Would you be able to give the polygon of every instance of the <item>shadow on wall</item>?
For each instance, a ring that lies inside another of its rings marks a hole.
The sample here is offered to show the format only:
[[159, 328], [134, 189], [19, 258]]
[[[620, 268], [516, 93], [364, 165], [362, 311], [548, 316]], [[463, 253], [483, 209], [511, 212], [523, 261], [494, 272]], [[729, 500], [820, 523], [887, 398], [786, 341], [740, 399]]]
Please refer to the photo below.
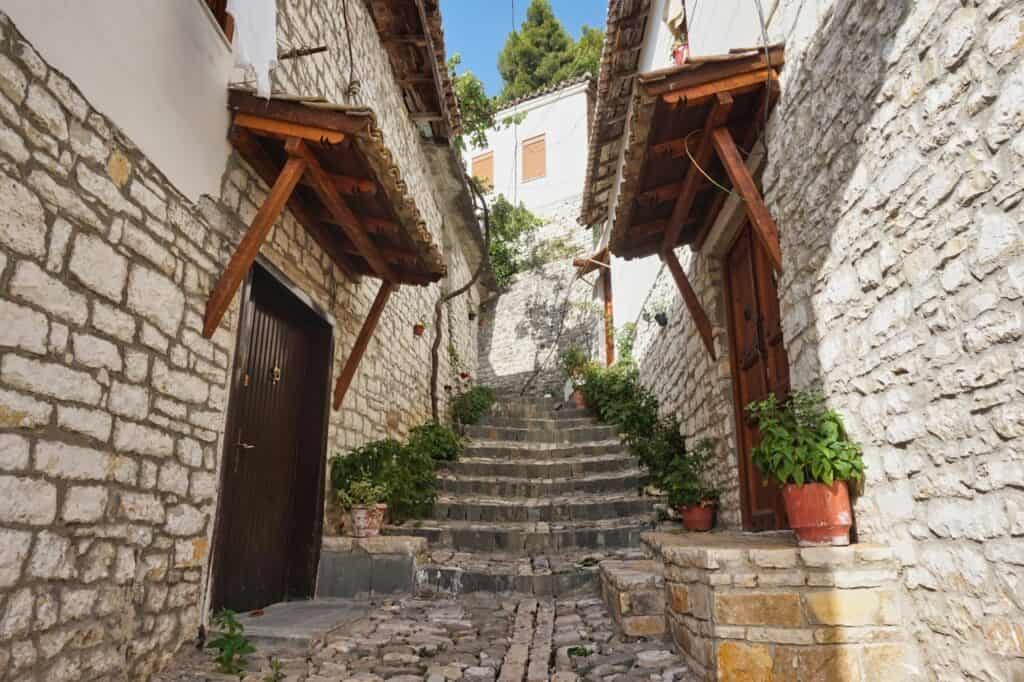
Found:
[[548, 264], [519, 274], [507, 289], [481, 307], [479, 375], [480, 383], [494, 387], [500, 394], [541, 396], [547, 393], [560, 396], [565, 379], [559, 367], [559, 354], [574, 345], [588, 349], [593, 347], [595, 334], [601, 315], [598, 307], [590, 305], [591, 287], [584, 281], [575, 279], [575, 270], [569, 261]]

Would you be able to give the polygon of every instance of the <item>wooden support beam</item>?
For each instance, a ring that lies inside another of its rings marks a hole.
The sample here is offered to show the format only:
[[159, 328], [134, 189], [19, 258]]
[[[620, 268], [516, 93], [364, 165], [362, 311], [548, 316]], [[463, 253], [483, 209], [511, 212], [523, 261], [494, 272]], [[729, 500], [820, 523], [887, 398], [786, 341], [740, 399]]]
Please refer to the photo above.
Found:
[[370, 264], [377, 276], [386, 281], [395, 282], [396, 278], [389, 265], [369, 237], [365, 226], [348, 206], [310, 148], [300, 140], [288, 152], [306, 161], [307, 170], [315, 182], [315, 191], [348, 238], [358, 249], [361, 256]]
[[368, 132], [373, 117], [365, 110], [347, 111], [308, 105], [287, 100], [260, 98], [249, 92], [230, 90], [229, 95], [229, 108], [241, 114], [249, 114], [254, 116], [309, 126], [347, 134], [358, 135]]
[[615, 361], [615, 332], [613, 312], [612, 285], [612, 272], [610, 267], [604, 269], [602, 273], [602, 278], [604, 305], [604, 317], [606, 349], [606, 365], [611, 366]]
[[285, 121], [257, 116], [245, 113], [236, 113], [233, 121], [235, 125], [248, 129], [259, 135], [275, 137], [282, 139], [295, 138], [316, 142], [325, 141], [332, 144], [337, 144], [345, 139], [345, 134], [338, 131]]
[[207, 339], [212, 336], [239, 286], [252, 264], [270, 230], [280, 215], [299, 180], [306, 168], [306, 162], [300, 158], [290, 158], [281, 171], [271, 189], [214, 288], [207, 303], [204, 322], [203, 334]]
[[[384, 219], [365, 216], [359, 216], [365, 227], [370, 233], [385, 235], [391, 237], [398, 237], [401, 233], [401, 228], [397, 223]], [[321, 221], [331, 224], [341, 226], [341, 223], [333, 216], [327, 213], [322, 213], [318, 216]]]
[[[703, 177], [695, 164], [690, 163], [668, 224], [662, 245], [663, 252], [669, 250], [677, 244], [684, 223], [688, 217]], [[701, 168], [706, 168], [712, 155], [712, 145], [710, 131], [724, 125], [727, 121], [734, 102], [729, 95], [718, 94], [708, 116], [700, 143], [693, 157]]]
[[774, 69], [763, 69], [757, 71], [733, 76], [717, 81], [670, 92], [662, 95], [662, 100], [668, 104], [683, 103], [687, 106], [695, 106], [718, 95], [724, 93], [734, 96], [760, 89], [764, 83], [776, 77]]
[[675, 281], [686, 306], [693, 319], [704, 344], [712, 360], [716, 359], [713, 341], [711, 324], [675, 254], [671, 249], [661, 252], [661, 257], [669, 269]]
[[383, 281], [379, 290], [372, 304], [367, 317], [357, 337], [352, 350], [343, 368], [336, 381], [333, 398], [333, 407], [336, 411], [341, 405], [379, 320], [389, 298], [397, 286], [389, 281]]
[[[298, 197], [293, 193], [288, 202], [288, 209], [305, 230], [330, 257], [338, 269], [351, 281], [358, 281], [359, 277], [354, 268], [350, 258], [337, 248], [337, 240], [308, 210]], [[267, 154], [260, 143], [250, 131], [233, 125], [229, 131], [229, 139], [233, 145], [256, 172], [271, 188], [274, 184], [278, 173], [276, 164]]]
[[682, 137], [655, 144], [650, 145], [648, 155], [648, 159], [652, 159], [668, 157], [675, 158], [685, 158], [687, 145], [689, 146], [690, 153], [694, 154], [699, 147], [703, 134], [698, 135], [696, 134], [689, 137], [689, 139]]
[[732, 182], [734, 189], [743, 201], [755, 235], [765, 251], [776, 272], [781, 273], [783, 269], [778, 231], [776, 224], [764, 202], [745, 163], [740, 154], [728, 129], [722, 126], [711, 133], [715, 149], [725, 168]]

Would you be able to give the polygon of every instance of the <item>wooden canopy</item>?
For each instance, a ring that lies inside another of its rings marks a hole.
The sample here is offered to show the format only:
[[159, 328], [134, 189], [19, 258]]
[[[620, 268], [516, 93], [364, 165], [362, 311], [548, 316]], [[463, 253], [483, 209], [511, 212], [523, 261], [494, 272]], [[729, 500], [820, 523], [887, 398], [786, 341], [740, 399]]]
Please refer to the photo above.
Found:
[[424, 129], [429, 128], [434, 139], [449, 139], [459, 134], [461, 125], [459, 110], [445, 59], [444, 37], [438, 0], [369, 0], [367, 4], [383, 45], [388, 53], [392, 68], [411, 116]]
[[626, 259], [659, 254], [685, 243], [699, 251], [728, 194], [722, 187], [742, 195], [758, 236], [774, 243], [765, 245], [774, 264], [781, 269], [777, 239], [769, 234], [774, 228], [742, 158], [755, 141], [778, 95], [778, 73], [785, 60], [782, 46], [772, 46], [767, 58], [762, 48], [695, 60], [683, 66], [641, 75], [635, 96], [630, 131], [630, 142], [609, 245], [613, 254]]

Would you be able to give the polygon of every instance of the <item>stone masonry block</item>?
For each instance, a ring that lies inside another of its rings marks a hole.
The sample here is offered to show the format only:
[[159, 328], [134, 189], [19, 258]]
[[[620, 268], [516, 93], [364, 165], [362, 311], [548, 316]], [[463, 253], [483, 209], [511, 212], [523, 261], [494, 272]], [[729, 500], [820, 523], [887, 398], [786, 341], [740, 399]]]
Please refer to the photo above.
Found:
[[46, 228], [45, 215], [42, 204], [31, 191], [10, 175], [3, 173], [0, 177], [0, 243], [22, 255], [39, 258], [45, 256], [45, 244]]
[[900, 613], [898, 596], [894, 590], [862, 590], [832, 590], [812, 592], [803, 596], [810, 622], [819, 624], [851, 626], [886, 625], [900, 625]]
[[773, 661], [770, 649], [765, 645], [728, 641], [719, 643], [716, 658], [716, 667], [719, 680], [742, 680], [752, 682], [772, 682]]
[[127, 277], [128, 268], [126, 259], [100, 238], [84, 233], [79, 233], [75, 239], [69, 264], [70, 271], [88, 288], [116, 302], [121, 300]]
[[669, 609], [674, 613], [683, 614], [689, 613], [689, 608], [688, 586], [678, 583], [667, 583], [666, 588]]
[[57, 488], [46, 481], [10, 476], [0, 476], [0, 523], [17, 523], [35, 525], [48, 525], [55, 519], [57, 506]]
[[12, 386], [55, 398], [89, 404], [97, 404], [102, 394], [102, 387], [87, 373], [70, 369], [62, 365], [32, 360], [9, 354], [4, 356], [0, 365], [0, 379]]
[[666, 627], [666, 617], [662, 614], [660, 615], [638, 615], [623, 617], [619, 624], [623, 633], [627, 636], [632, 637], [659, 637], [665, 633]]
[[713, 594], [715, 623], [723, 624], [781, 626], [793, 627], [803, 625], [803, 618], [801, 612], [799, 595], [793, 592], [773, 593], [730, 592]]

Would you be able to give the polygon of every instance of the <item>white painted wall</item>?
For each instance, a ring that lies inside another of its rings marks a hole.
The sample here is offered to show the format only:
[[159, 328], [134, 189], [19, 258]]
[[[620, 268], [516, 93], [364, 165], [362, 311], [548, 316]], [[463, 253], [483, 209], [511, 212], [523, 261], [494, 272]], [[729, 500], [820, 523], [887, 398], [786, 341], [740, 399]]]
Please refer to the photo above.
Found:
[[[502, 194], [510, 201], [523, 203], [530, 210], [540, 215], [551, 205], [582, 193], [586, 171], [588, 135], [587, 106], [587, 83], [583, 82], [499, 112], [499, 120], [514, 113], [526, 113], [525, 119], [517, 126], [490, 130], [487, 135], [489, 146], [485, 148], [469, 148], [464, 156], [467, 169], [471, 169], [472, 158], [488, 151], [494, 152], [495, 194]], [[522, 142], [541, 133], [546, 135], [547, 173], [545, 177], [522, 182]]]
[[226, 90], [233, 64], [229, 46], [201, 0], [0, 0], [0, 6], [43, 57], [76, 84], [92, 105], [112, 119], [184, 195], [195, 201], [202, 194], [218, 195], [220, 181], [230, 149], [226, 137], [229, 120]]

